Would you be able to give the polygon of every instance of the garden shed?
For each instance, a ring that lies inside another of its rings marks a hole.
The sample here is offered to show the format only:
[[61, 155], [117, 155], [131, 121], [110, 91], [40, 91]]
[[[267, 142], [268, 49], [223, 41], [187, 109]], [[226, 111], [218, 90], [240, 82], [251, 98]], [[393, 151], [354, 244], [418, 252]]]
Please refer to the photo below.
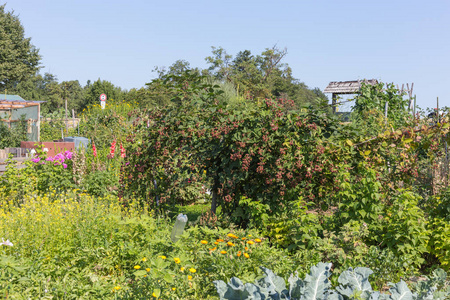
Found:
[[27, 137], [29, 141], [40, 141], [40, 104], [46, 101], [33, 101], [25, 100], [17, 95], [10, 95], [4, 94], [0, 96], [0, 122], [4, 123], [8, 128], [13, 128], [17, 125], [20, 120], [22, 116], [27, 123]]
[[357, 94], [361, 87], [361, 83], [363, 82], [367, 84], [374, 85], [379, 83], [376, 79], [371, 79], [369, 80], [362, 80], [364, 81], [358, 80], [348, 81], [330, 82], [326, 88], [325, 87], [324, 93], [332, 93], [332, 105], [333, 113], [337, 112], [336, 111], [337, 104], [337, 95], [353, 94]]

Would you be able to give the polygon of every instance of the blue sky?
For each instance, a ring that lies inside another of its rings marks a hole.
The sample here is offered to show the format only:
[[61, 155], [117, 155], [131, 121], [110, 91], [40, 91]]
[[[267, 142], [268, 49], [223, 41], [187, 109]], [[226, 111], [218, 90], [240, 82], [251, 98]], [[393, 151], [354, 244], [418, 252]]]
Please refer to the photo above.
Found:
[[318, 86], [322, 91], [330, 81], [339, 81], [372, 78], [401, 85], [414, 82], [414, 90], [419, 107], [435, 107], [437, 96], [441, 106], [450, 106], [450, 0], [408, 1], [397, 0], [363, 1], [306, 0], [288, 1], [243, 0], [237, 1], [167, 1], [133, 0], [124, 1], [74, 0], [7, 0], [6, 11], [14, 10], [25, 28], [26, 37], [30, 37], [42, 56], [43, 71], [55, 74], [59, 80], [79, 80], [83, 86], [87, 80], [107, 80], [125, 89], [139, 88], [157, 76], [152, 70], [157, 66], [168, 66], [179, 59], [188, 60], [193, 67], [207, 68], [205, 57], [211, 54], [211, 46], [223, 47], [230, 55], [248, 49], [255, 55], [276, 44], [280, 49], [287, 48], [288, 54], [284, 61], [292, 68], [294, 76], [313, 88]]

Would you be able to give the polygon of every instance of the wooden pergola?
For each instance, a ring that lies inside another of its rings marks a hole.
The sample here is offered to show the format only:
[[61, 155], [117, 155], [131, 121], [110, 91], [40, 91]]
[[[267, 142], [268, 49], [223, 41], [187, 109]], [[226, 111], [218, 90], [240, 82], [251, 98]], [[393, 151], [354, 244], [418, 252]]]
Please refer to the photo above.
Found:
[[330, 82], [326, 88], [324, 89], [324, 93], [332, 93], [332, 109], [334, 114], [336, 112], [337, 102], [337, 96], [347, 94], [357, 94], [361, 87], [361, 83], [363, 82], [367, 84], [374, 85], [379, 83], [376, 79], [372, 79], [368, 80], [360, 80], [348, 81]]

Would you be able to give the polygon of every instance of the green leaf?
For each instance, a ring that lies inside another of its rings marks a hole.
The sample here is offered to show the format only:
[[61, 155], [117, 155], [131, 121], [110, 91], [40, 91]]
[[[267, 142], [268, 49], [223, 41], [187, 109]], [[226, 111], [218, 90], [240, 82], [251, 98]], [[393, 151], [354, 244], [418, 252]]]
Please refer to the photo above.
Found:
[[147, 274], [148, 273], [144, 270], [139, 270], [133, 273], [136, 277], [139, 277]]
[[173, 283], [173, 278], [171, 274], [167, 273], [164, 275], [164, 280], [168, 283]]

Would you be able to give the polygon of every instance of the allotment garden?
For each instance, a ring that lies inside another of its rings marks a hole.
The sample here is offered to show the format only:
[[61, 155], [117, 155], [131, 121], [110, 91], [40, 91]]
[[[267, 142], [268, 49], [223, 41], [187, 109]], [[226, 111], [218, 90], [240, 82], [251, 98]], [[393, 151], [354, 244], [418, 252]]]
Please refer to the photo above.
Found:
[[[346, 299], [445, 299], [450, 291], [446, 273], [450, 268], [450, 197], [447, 143], [450, 124], [445, 110], [440, 113], [407, 110], [407, 100], [391, 85], [363, 85], [352, 110], [350, 122], [344, 122], [327, 106], [299, 107], [287, 99], [270, 99], [225, 101], [222, 90], [199, 77], [186, 74], [172, 90], [175, 105], [141, 109], [131, 102], [113, 102], [103, 110], [95, 105], [84, 110], [79, 133], [92, 141], [89, 147], [72, 153], [67, 151], [50, 158], [42, 152], [28, 162], [26, 168], [17, 169], [11, 160], [0, 182], [0, 296], [7, 299]], [[180, 236], [171, 234], [176, 220], [185, 219], [179, 214], [186, 214], [188, 220]], [[390, 108], [385, 115], [386, 101]]]

